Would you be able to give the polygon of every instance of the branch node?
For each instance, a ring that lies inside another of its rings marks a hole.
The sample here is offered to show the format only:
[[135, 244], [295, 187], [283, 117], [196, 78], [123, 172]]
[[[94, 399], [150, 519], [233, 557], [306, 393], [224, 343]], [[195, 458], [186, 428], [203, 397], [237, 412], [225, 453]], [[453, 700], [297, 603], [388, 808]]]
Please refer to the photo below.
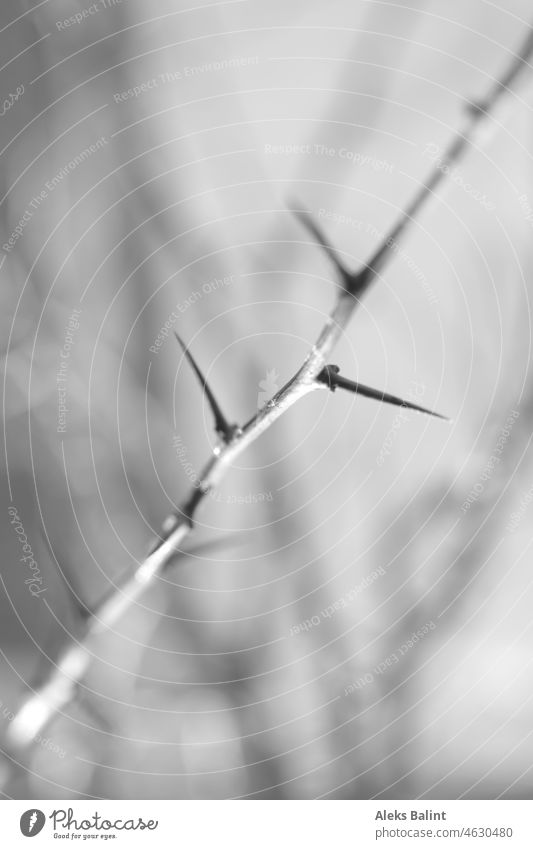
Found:
[[355, 274], [346, 267], [339, 257], [339, 251], [332, 246], [324, 231], [318, 224], [310, 212], [300, 209], [292, 209], [293, 213], [314, 238], [319, 246], [323, 248], [327, 255], [334, 265], [343, 283], [344, 287], [347, 292], [351, 292], [355, 281], [359, 273]]
[[340, 367], [336, 365], [330, 365], [325, 366], [322, 370], [317, 376], [316, 380], [320, 382], [325, 383], [332, 392], [336, 391], [337, 386], [336, 377], [340, 371]]

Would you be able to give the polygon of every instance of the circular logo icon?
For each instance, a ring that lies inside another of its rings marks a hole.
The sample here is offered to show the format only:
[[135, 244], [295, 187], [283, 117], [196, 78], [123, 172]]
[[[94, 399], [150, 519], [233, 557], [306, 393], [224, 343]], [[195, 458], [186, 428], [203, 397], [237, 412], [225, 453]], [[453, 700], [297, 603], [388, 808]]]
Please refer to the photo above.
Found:
[[45, 813], [38, 809], [29, 809], [23, 813], [20, 819], [20, 829], [23, 835], [27, 837], [32, 837], [40, 833], [44, 826], [46, 821]]

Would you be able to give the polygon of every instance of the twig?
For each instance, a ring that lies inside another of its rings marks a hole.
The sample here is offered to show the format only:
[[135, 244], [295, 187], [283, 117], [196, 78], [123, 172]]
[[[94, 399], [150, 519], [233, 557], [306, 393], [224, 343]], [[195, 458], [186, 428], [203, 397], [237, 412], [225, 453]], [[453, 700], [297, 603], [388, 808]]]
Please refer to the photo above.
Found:
[[[358, 271], [352, 272], [347, 269], [315, 222], [303, 210], [294, 210], [334, 263], [342, 283], [335, 305], [318, 338], [300, 369], [279, 392], [241, 428], [228, 425], [202, 375], [185, 346], [180, 342], [199, 378], [215, 415], [216, 428], [221, 437], [204, 469], [199, 482], [177, 515], [170, 516], [163, 525], [163, 536], [132, 576], [119, 586], [89, 617], [84, 634], [64, 650], [51, 674], [20, 709], [9, 726], [8, 738], [13, 747], [27, 746], [74, 698], [93, 660], [96, 641], [103, 633], [112, 629], [126, 611], [130, 609], [147, 587], [152, 585], [170, 563], [193, 527], [197, 510], [208, 493], [216, 487], [237, 458], [286, 411], [306, 395], [317, 390], [333, 388], [329, 380], [324, 380], [325, 368], [335, 373], [327, 361], [350, 320], [361, 297], [394, 254], [398, 239], [403, 237], [425, 203], [446, 175], [446, 168], [437, 168], [432, 172], [368, 262]], [[442, 159], [449, 165], [455, 163], [467, 148], [478, 125], [485, 119], [531, 57], [533, 50], [533, 32], [530, 28], [526, 38], [504, 74], [490, 89], [485, 99], [469, 107], [464, 129], [452, 137]], [[347, 388], [393, 403], [394, 397], [343, 379]]]

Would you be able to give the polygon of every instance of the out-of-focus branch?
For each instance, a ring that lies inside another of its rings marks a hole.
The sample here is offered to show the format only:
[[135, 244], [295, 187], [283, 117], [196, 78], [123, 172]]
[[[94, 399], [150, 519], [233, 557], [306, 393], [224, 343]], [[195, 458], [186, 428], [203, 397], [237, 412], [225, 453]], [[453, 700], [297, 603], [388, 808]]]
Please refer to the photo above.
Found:
[[533, 55], [533, 28], [530, 26], [522, 44], [502, 76], [493, 85], [482, 100], [469, 103], [463, 128], [453, 136], [442, 155], [439, 167], [434, 169], [427, 180], [415, 195], [401, 217], [384, 239], [368, 262], [365, 271], [361, 274], [354, 294], [360, 296], [382, 269], [389, 258], [391, 250], [395, 248], [399, 239], [417, 216], [423, 206], [440, 184], [448, 175], [450, 167], [458, 161], [473, 139], [478, 128], [488, 117], [503, 96], [510, 93], [510, 87], [524, 66], [531, 68], [530, 61]]
[[[216, 487], [238, 457], [281, 416], [304, 396], [319, 389], [333, 389], [331, 375], [336, 375], [335, 367], [328, 366], [327, 361], [349, 322], [361, 297], [395, 253], [398, 240], [404, 236], [425, 203], [450, 171], [442, 166], [434, 169], [368, 262], [359, 270], [352, 272], [344, 264], [319, 228], [304, 211], [294, 210], [334, 263], [342, 283], [333, 309], [301, 368], [269, 402], [242, 427], [228, 425], [194, 360], [183, 345], [185, 354], [198, 375], [215, 416], [216, 428], [221, 437], [203, 471], [199, 481], [180, 510], [165, 521], [162, 536], [135, 572], [118, 586], [87, 619], [84, 633], [64, 650], [47, 680], [36, 690], [15, 716], [8, 731], [9, 742], [18, 749], [26, 746], [75, 698], [95, 655], [96, 642], [104, 632], [110, 631], [147, 588], [153, 584], [175, 558], [184, 541], [193, 528], [197, 511], [207, 495]], [[520, 71], [533, 55], [533, 30], [529, 29], [527, 37], [503, 75], [491, 88], [485, 98], [468, 109], [464, 128], [452, 138], [442, 158], [448, 166], [456, 162], [467, 148], [477, 127], [506, 93]], [[408, 404], [395, 397], [337, 376], [337, 385], [386, 402]]]

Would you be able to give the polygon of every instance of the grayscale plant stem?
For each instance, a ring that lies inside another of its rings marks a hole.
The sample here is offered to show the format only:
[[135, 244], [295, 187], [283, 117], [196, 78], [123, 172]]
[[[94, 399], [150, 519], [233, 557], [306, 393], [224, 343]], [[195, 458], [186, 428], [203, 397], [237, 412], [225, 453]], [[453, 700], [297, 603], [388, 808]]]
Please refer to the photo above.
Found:
[[[109, 632], [132, 607], [148, 587], [153, 585], [175, 557], [182, 544], [193, 528], [197, 511], [208, 493], [217, 486], [239, 456], [285, 412], [307, 394], [322, 389], [329, 389], [328, 385], [318, 378], [350, 320], [362, 295], [394, 255], [398, 240], [404, 236], [424, 205], [468, 147], [478, 126], [486, 119], [501, 97], [509, 93], [509, 88], [524, 65], [528, 65], [533, 52], [533, 31], [531, 27], [521, 47], [500, 79], [495, 82], [484, 99], [468, 109], [464, 129], [453, 136], [441, 159], [449, 168], [438, 167], [434, 169], [368, 262], [357, 272], [348, 271], [314, 223], [308, 222], [307, 226], [335, 264], [342, 281], [334, 308], [300, 369], [278, 393], [246, 424], [218, 442], [200, 477], [200, 482], [193, 490], [177, 515], [169, 517], [163, 525], [163, 536], [133, 574], [121, 583], [91, 614], [80, 637], [69, 644], [60, 655], [52, 672], [21, 707], [7, 731], [9, 744], [16, 749], [27, 747], [75, 698], [95, 656], [96, 642], [105, 632]], [[295, 210], [304, 221], [308, 213]]]

